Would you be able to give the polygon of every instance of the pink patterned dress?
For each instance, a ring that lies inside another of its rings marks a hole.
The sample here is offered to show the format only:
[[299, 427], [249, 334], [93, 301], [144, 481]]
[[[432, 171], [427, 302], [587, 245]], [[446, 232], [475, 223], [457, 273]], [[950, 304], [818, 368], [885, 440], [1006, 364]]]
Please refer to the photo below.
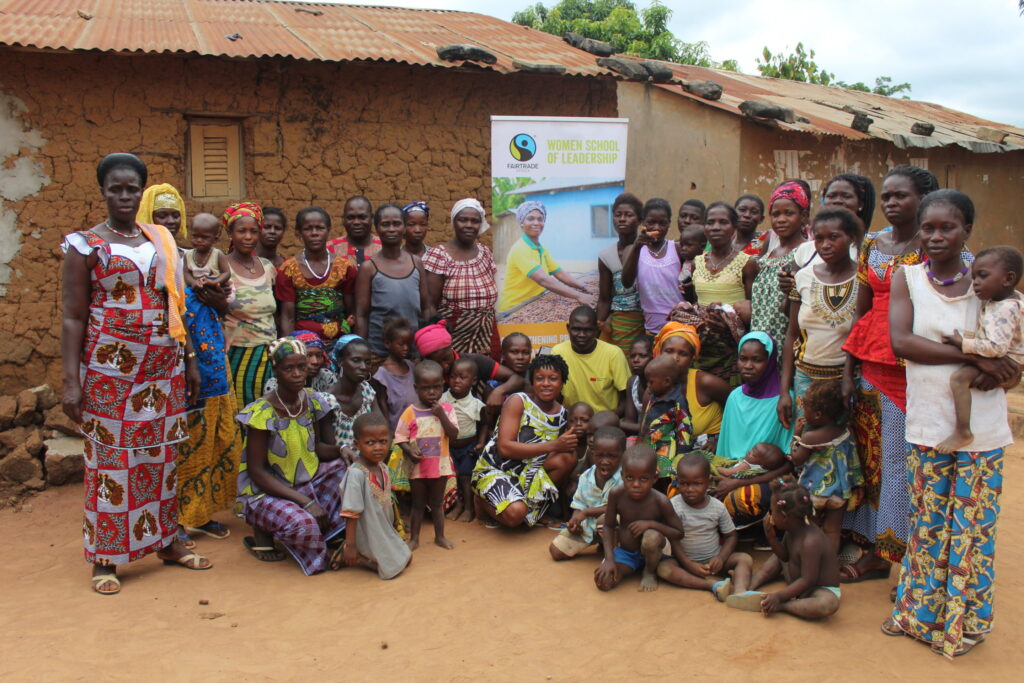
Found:
[[86, 560], [94, 564], [123, 565], [171, 544], [177, 527], [176, 444], [188, 438], [185, 416], [185, 382], [182, 346], [169, 334], [167, 289], [157, 278], [159, 254], [150, 241], [136, 248], [109, 243], [90, 231], [68, 234], [61, 248], [72, 249], [86, 256], [95, 251], [99, 260], [90, 272], [91, 298], [80, 372], [83, 394], [81, 430], [85, 437], [85, 517], [83, 527]]

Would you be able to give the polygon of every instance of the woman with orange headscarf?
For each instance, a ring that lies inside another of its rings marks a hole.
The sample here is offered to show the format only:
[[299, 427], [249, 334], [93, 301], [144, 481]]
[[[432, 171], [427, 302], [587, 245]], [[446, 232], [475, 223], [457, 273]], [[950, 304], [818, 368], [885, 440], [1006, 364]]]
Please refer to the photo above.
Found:
[[710, 373], [691, 368], [691, 363], [699, 356], [701, 349], [701, 341], [695, 326], [674, 322], [667, 322], [654, 339], [653, 352], [654, 357], [664, 354], [673, 356], [678, 363], [682, 372], [681, 387], [686, 398], [695, 436], [706, 435], [706, 442], [702, 447], [708, 450], [714, 450], [714, 444], [720, 431], [724, 404], [730, 392], [730, 386], [723, 380]]

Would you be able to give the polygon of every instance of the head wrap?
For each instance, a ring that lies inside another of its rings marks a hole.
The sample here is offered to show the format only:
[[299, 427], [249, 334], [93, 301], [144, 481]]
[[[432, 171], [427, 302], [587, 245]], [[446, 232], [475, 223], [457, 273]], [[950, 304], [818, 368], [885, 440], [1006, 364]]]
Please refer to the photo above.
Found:
[[452, 338], [447, 329], [445, 320], [442, 320], [435, 324], [426, 326], [418, 330], [414, 336], [414, 341], [421, 356], [426, 357], [439, 350], [450, 347], [452, 343]]
[[694, 358], [700, 355], [701, 347], [701, 342], [695, 326], [670, 321], [663, 326], [655, 338], [653, 344], [653, 356], [657, 357], [660, 353], [663, 344], [669, 339], [675, 337], [681, 338], [688, 342], [694, 351]]
[[805, 211], [809, 211], [810, 200], [803, 186], [796, 182], [790, 181], [782, 184], [774, 190], [770, 197], [769, 206], [769, 212], [774, 204], [778, 199], [787, 199], [795, 203]]
[[414, 212], [421, 212], [429, 217], [430, 212], [428, 203], [421, 201], [413, 201], [402, 207], [402, 213], [406, 216]]
[[226, 208], [220, 220], [222, 227], [226, 230], [230, 230], [232, 223], [238, 219], [244, 217], [254, 217], [261, 228], [263, 223], [263, 214], [261, 206], [253, 202], [240, 202], [232, 204]]
[[306, 346], [307, 350], [310, 348], [317, 348], [324, 351], [326, 348], [324, 342], [319, 335], [314, 332], [303, 330], [294, 332], [293, 337], [301, 342]]
[[756, 341], [763, 345], [769, 356], [767, 364], [760, 378], [749, 384], [745, 383], [741, 386], [743, 393], [753, 398], [760, 399], [771, 398], [779, 396], [781, 392], [781, 381], [777, 358], [776, 345], [773, 340], [767, 333], [760, 331], [748, 332], [741, 338], [737, 346], [738, 352], [747, 341]]
[[533, 211], [539, 211], [542, 215], [542, 220], [546, 220], [546, 208], [543, 203], [535, 200], [529, 200], [520, 204], [516, 211], [516, 215], [518, 223], [522, 226], [528, 214]]
[[364, 341], [363, 338], [358, 335], [349, 333], [341, 336], [336, 340], [333, 350], [333, 355], [335, 363], [340, 366], [341, 361], [344, 350], [352, 341]]
[[178, 191], [172, 185], [164, 183], [145, 188], [136, 217], [137, 222], [150, 224], [154, 223], [153, 212], [159, 209], [177, 209], [181, 215], [181, 223], [180, 230], [182, 237], [187, 238], [186, 208], [183, 200]]
[[486, 219], [486, 213], [484, 208], [480, 202], [474, 198], [464, 198], [456, 202], [453, 206], [451, 212], [451, 219], [453, 227], [456, 216], [464, 209], [471, 209], [475, 210], [479, 213], [481, 220], [481, 225], [480, 234], [486, 232], [490, 226]]
[[269, 354], [272, 365], [275, 366], [282, 360], [290, 355], [296, 354], [306, 356], [307, 354], [307, 348], [305, 344], [295, 336], [287, 336], [275, 340], [269, 344], [268, 349]]

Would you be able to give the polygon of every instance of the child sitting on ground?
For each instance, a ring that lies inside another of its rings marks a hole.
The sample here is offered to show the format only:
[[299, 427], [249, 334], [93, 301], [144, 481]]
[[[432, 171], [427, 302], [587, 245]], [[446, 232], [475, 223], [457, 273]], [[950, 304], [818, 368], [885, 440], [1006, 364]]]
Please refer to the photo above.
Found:
[[183, 273], [185, 284], [191, 288], [214, 287], [221, 287], [228, 291], [231, 272], [226, 255], [215, 246], [220, 234], [220, 222], [210, 214], [198, 214], [193, 221], [189, 237], [193, 248], [185, 251], [185, 266]]
[[851, 433], [839, 423], [845, 411], [840, 382], [836, 380], [813, 380], [802, 397], [803, 417], [796, 422], [791, 457], [794, 466], [802, 469], [798, 482], [808, 490], [820, 525], [838, 552], [845, 509], [856, 488], [862, 486], [864, 481], [859, 459]]
[[627, 357], [632, 373], [631, 377], [627, 380], [625, 410], [620, 427], [629, 435], [636, 435], [639, 431], [639, 420], [643, 410], [644, 396], [647, 388], [644, 370], [653, 357], [651, 339], [645, 335], [635, 339], [632, 343]]
[[747, 478], [757, 476], [780, 468], [785, 464], [786, 456], [779, 447], [774, 444], [766, 442], [761, 442], [753, 446], [743, 459], [737, 461], [733, 459], [709, 453], [706, 453], [711, 472], [713, 477]]
[[387, 466], [380, 465], [390, 450], [391, 441], [389, 421], [381, 413], [371, 412], [359, 416], [353, 423], [354, 447], [358, 454], [355, 460], [349, 467], [341, 487], [341, 516], [346, 519], [345, 543], [336, 551], [331, 564], [331, 569], [339, 569], [342, 563], [347, 566], [361, 566], [377, 572], [381, 579], [391, 579], [401, 573], [411, 561], [411, 551], [402, 538], [398, 530], [400, 522], [392, 496]]
[[[983, 302], [978, 315], [977, 332], [942, 336], [943, 342], [960, 348], [964, 354], [974, 354], [989, 358], [1009, 357], [1019, 366], [1024, 366], [1024, 298], [1015, 289], [1024, 271], [1024, 258], [1019, 250], [1009, 246], [999, 246], [980, 251], [973, 264], [973, 289], [976, 296]], [[951, 453], [970, 444], [975, 438], [970, 428], [972, 399], [970, 387], [981, 371], [975, 366], [968, 363], [952, 374], [950, 382], [955, 411], [955, 427], [952, 433], [936, 446], [936, 452]]]
[[427, 505], [430, 504], [435, 544], [446, 549], [454, 549], [454, 544], [443, 535], [445, 522], [443, 500], [447, 479], [455, 474], [449, 446], [458, 436], [458, 420], [452, 405], [440, 401], [444, 388], [443, 370], [439, 364], [430, 360], [423, 360], [414, 369], [414, 386], [418, 399], [401, 414], [395, 433], [395, 442], [399, 444], [404, 456], [414, 463], [409, 477], [412, 500], [409, 547], [414, 550], [418, 547], [420, 530]]
[[478, 372], [476, 362], [469, 358], [460, 358], [454, 362], [449, 380], [449, 389], [445, 391], [441, 398], [441, 402], [453, 405], [459, 428], [458, 435], [452, 445], [452, 456], [456, 472], [459, 500], [448, 514], [448, 519], [471, 523], [475, 518], [472, 497], [471, 473], [481, 452], [488, 441], [489, 433], [485, 422], [481, 420], [481, 413], [485, 407], [484, 403], [470, 392], [477, 380]]
[[[674, 509], [681, 519], [684, 532], [682, 542], [672, 544], [674, 559], [662, 559], [657, 568], [657, 576], [671, 583], [684, 587], [711, 591], [719, 601], [725, 601], [732, 591], [745, 592], [749, 584], [752, 568], [752, 558], [747, 553], [737, 553], [738, 532], [724, 504], [708, 494], [711, 482], [711, 467], [701, 452], [691, 452], [682, 457], [678, 465], [676, 487], [680, 494], [670, 499]], [[709, 577], [727, 575], [729, 570], [733, 570], [733, 576], [716, 581]]]
[[657, 476], [657, 455], [648, 444], [636, 444], [627, 448], [621, 470], [622, 484], [614, 487], [609, 493], [605, 516], [605, 528], [603, 536], [604, 560], [595, 572], [595, 583], [600, 590], [607, 591], [619, 584], [625, 577], [638, 571], [643, 571], [639, 591], [657, 591], [657, 568], [662, 557], [662, 549], [667, 541], [679, 541], [683, 536], [682, 523], [665, 494], [653, 489]]
[[659, 490], [664, 491], [674, 475], [678, 456], [689, 451], [692, 440], [692, 425], [690, 417], [685, 408], [687, 401], [680, 387], [680, 369], [677, 360], [666, 353], [649, 362], [645, 369], [649, 398], [642, 417], [639, 441], [651, 445], [658, 455], [658, 466]]
[[[819, 527], [811, 523], [809, 518], [813, 511], [810, 493], [790, 475], [771, 482], [772, 494], [769, 513], [764, 516], [763, 528], [774, 554], [753, 574], [749, 591], [733, 593], [725, 601], [731, 607], [751, 611], [760, 611], [766, 616], [781, 610], [805, 619], [821, 619], [835, 613], [840, 606], [839, 561], [832, 544]], [[755, 590], [781, 575], [787, 583], [786, 587], [774, 593], [766, 593]], [[785, 532], [780, 542], [777, 536], [778, 531]]]
[[549, 546], [549, 552], [555, 561], [572, 559], [589, 547], [596, 545], [601, 541], [599, 527], [602, 523], [611, 489], [622, 483], [619, 467], [626, 444], [626, 437], [622, 430], [612, 426], [603, 426], [596, 431], [591, 439], [590, 456], [595, 464], [581, 474], [571, 505], [573, 512], [565, 529], [561, 530]]
[[679, 241], [680, 257], [683, 261], [678, 278], [678, 284], [680, 293], [687, 302], [697, 303], [696, 293], [692, 278], [694, 267], [694, 259], [699, 255], [704, 253], [707, 245], [707, 240], [704, 230], [704, 225], [702, 223], [689, 225], [681, 229]]

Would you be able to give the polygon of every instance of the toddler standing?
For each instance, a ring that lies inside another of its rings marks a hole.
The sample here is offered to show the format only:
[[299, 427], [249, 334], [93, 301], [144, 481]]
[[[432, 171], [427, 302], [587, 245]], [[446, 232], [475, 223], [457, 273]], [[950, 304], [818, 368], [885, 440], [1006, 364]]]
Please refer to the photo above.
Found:
[[416, 550], [419, 543], [419, 535], [426, 507], [429, 503], [434, 528], [435, 544], [446, 549], [453, 549], [455, 545], [444, 536], [444, 518], [443, 497], [447, 478], [455, 474], [449, 447], [450, 442], [458, 438], [459, 426], [453, 405], [439, 401], [445, 388], [442, 367], [434, 361], [423, 360], [414, 369], [414, 387], [418, 400], [406, 408], [400, 417], [395, 432], [395, 442], [399, 444], [404, 456], [414, 463], [410, 476], [412, 499], [409, 547]]
[[377, 572], [381, 579], [391, 579], [401, 573], [411, 561], [411, 550], [403, 541], [397, 528], [400, 524], [392, 497], [388, 469], [380, 464], [390, 451], [390, 428], [386, 418], [380, 413], [373, 412], [360, 415], [353, 424], [354, 446], [358, 455], [349, 468], [341, 487], [341, 516], [346, 519], [345, 543], [335, 552], [331, 565], [331, 569], [339, 569], [342, 564], [349, 566], [361, 566]]
[[441, 397], [441, 402], [453, 406], [458, 425], [458, 435], [452, 445], [452, 456], [454, 463], [460, 500], [449, 513], [447, 518], [465, 522], [471, 522], [476, 518], [472, 502], [471, 474], [478, 458], [488, 440], [489, 432], [485, 422], [481, 420], [481, 414], [486, 405], [470, 391], [477, 381], [478, 373], [476, 362], [469, 358], [460, 358], [453, 364], [448, 388]]

